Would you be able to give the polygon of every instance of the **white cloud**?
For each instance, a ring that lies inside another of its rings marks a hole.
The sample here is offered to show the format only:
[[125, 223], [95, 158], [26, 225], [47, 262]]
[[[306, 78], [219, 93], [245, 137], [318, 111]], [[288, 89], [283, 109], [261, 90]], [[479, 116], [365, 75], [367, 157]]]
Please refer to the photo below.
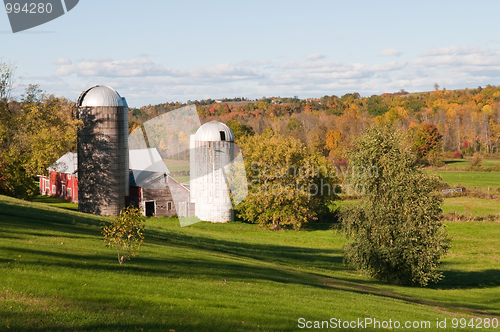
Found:
[[71, 65], [72, 63], [72, 61], [68, 59], [64, 58], [59, 58], [56, 62], [57, 65]]
[[326, 58], [327, 57], [323, 54], [319, 53], [313, 53], [315, 54], [311, 54], [307, 56], [307, 59], [310, 60], [318, 60]]
[[419, 56], [422, 57], [430, 56], [453, 55], [464, 55], [490, 52], [490, 48], [484, 47], [479, 48], [479, 47], [474, 48], [467, 46], [463, 46], [453, 45], [448, 47], [436, 48], [431, 48], [420, 53]]
[[[291, 61], [279, 58], [274, 60], [244, 60], [234, 63], [220, 63], [215, 65], [195, 67], [185, 69], [171, 68], [149, 59], [139, 58], [116, 60], [107, 58], [72, 60], [60, 58], [57, 62], [58, 66], [53, 76], [37, 80], [45, 90], [72, 98], [76, 98], [82, 90], [95, 84], [106, 84], [112, 86], [128, 99], [129, 105], [138, 106], [163, 102], [240, 96], [255, 98], [265, 95], [310, 97], [355, 92], [367, 95], [398, 91], [403, 88], [409, 91], [427, 91], [432, 89], [435, 82], [448, 89], [480, 86], [500, 82], [500, 52], [489, 48], [476, 48], [464, 46], [425, 49], [411, 61], [385, 61], [381, 57], [373, 64], [342, 61], [326, 61], [324, 54], [312, 54], [301, 60]], [[391, 54], [385, 50], [380, 54]]]
[[378, 56], [384, 57], [391, 56], [399, 56], [403, 53], [402, 52], [396, 49], [392, 48], [387, 48], [383, 50]]

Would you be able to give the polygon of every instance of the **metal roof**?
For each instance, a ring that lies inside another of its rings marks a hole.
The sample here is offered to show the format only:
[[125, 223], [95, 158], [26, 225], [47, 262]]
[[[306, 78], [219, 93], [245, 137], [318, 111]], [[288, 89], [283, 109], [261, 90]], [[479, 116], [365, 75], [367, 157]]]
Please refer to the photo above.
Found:
[[204, 141], [208, 142], [217, 141], [225, 141], [234, 142], [234, 136], [232, 132], [228, 126], [220, 122], [216, 121], [211, 121], [206, 123], [200, 127], [197, 131], [195, 135], [195, 141]]
[[160, 189], [167, 184], [160, 180], [170, 173], [161, 156], [156, 148], [149, 148], [147, 149], [141, 149], [129, 150], [129, 165], [130, 173], [129, 181], [130, 185], [144, 187], [150, 189]]
[[77, 103], [78, 106], [87, 107], [96, 107], [100, 106], [107, 107], [118, 107], [122, 106], [127, 107], [127, 104], [125, 98], [121, 97], [117, 91], [112, 88], [108, 86], [102, 85], [96, 85], [84, 91], [80, 96]]
[[149, 171], [169, 174], [170, 173], [161, 156], [156, 148], [149, 148], [143, 149], [129, 150], [129, 169], [136, 170]]
[[72, 175], [76, 173], [77, 171], [77, 153], [68, 152], [56, 161], [52, 166], [48, 167], [48, 170], [51, 171], [55, 172], [68, 174]]

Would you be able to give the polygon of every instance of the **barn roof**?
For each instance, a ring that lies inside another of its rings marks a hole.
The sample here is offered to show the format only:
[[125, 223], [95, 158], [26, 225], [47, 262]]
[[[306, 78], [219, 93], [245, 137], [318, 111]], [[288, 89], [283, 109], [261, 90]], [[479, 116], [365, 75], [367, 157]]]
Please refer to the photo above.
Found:
[[72, 175], [76, 174], [77, 170], [77, 153], [68, 152], [56, 161], [52, 166], [48, 167], [48, 170], [51, 171], [55, 172], [68, 174]]
[[170, 173], [161, 156], [156, 148], [150, 148], [144, 149], [129, 150], [129, 160], [130, 178], [129, 176], [130, 185], [135, 186], [144, 186], [153, 183], [157, 179]]

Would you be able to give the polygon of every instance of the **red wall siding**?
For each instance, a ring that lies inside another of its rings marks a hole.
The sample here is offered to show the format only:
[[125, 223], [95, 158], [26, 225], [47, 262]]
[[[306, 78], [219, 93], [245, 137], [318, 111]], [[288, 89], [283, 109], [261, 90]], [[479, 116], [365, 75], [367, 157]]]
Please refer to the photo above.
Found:
[[[50, 186], [47, 188], [42, 187], [42, 183], [40, 186], [41, 190], [45, 189], [45, 193], [47, 190], [50, 196], [56, 197], [63, 198], [69, 201], [76, 203], [78, 202], [78, 179], [73, 176], [67, 174], [54, 172], [50, 172], [49, 178], [50, 182]], [[71, 189], [71, 196], [68, 196], [68, 189]], [[53, 191], [53, 186], [55, 186], [55, 194]], [[63, 190], [63, 185], [65, 186], [64, 191]]]

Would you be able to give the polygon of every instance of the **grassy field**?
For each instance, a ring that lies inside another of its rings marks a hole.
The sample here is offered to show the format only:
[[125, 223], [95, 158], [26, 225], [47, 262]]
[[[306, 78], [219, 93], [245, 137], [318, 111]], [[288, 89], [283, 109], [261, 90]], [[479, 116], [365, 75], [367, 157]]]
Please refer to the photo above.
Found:
[[190, 167], [189, 160], [175, 160], [167, 159], [169, 160], [164, 160], [164, 161], [168, 168], [170, 172], [170, 175], [178, 181], [182, 183], [189, 183], [190, 178], [189, 173]]
[[[496, 200], [478, 198], [468, 197], [450, 197], [444, 199], [442, 206], [443, 213], [455, 212], [455, 213], [473, 216], [489, 216], [487, 215], [500, 216], [500, 201]], [[356, 200], [348, 200], [344, 201], [335, 202], [335, 204], [341, 207], [346, 205], [355, 204], [359, 201]]]
[[[471, 158], [467, 158], [469, 159], [456, 159], [443, 161], [445, 162], [445, 166], [441, 168], [464, 168], [464, 169], [471, 166]], [[500, 164], [500, 160], [483, 160], [481, 165], [484, 167], [493, 167]]]
[[499, 188], [500, 188], [500, 172], [489, 172], [447, 171], [430, 171], [430, 173], [440, 175], [445, 182], [454, 187], [464, 186], [470, 189], [474, 189], [475, 187], [487, 189], [489, 187], [492, 192]]
[[39, 195], [33, 199], [32, 202], [39, 203], [41, 203], [48, 206], [56, 207], [68, 210], [74, 211], [78, 211], [78, 204], [66, 201], [65, 199], [59, 198], [43, 195]]
[[460, 318], [500, 316], [500, 246], [500, 223], [449, 223], [447, 227], [453, 239], [451, 253], [443, 261], [444, 281], [426, 288], [393, 286], [365, 278], [343, 264], [342, 249], [345, 241], [326, 224], [315, 225], [307, 231], [270, 231], [244, 223], [217, 224], [199, 223], [182, 229], [174, 219], [151, 219], [147, 221], [146, 242], [138, 256], [120, 267], [113, 250], [104, 247], [98, 225], [107, 218], [91, 216], [34, 203], [30, 203], [0, 196], [0, 330], [25, 331], [297, 331], [300, 317], [309, 320], [328, 320], [333, 317], [344, 320], [354, 320], [370, 317], [378, 320], [431, 321], [434, 327], [436, 320]]
[[475, 216], [496, 215], [500, 215], [500, 202], [496, 200], [483, 199], [479, 198], [463, 197], [453, 197], [451, 198], [446, 198], [443, 203], [442, 208], [444, 213], [453, 212], [469, 215]]

